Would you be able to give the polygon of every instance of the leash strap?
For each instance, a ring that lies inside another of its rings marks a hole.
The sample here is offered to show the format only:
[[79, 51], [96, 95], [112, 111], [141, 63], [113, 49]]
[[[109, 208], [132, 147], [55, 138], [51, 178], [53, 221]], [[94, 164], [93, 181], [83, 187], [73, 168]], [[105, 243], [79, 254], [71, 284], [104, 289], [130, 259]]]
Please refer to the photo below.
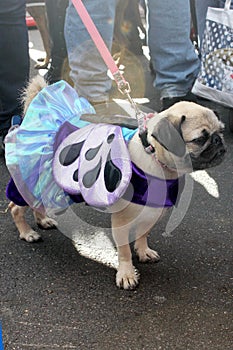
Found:
[[99, 52], [107, 66], [112, 74], [120, 92], [126, 95], [133, 108], [135, 112], [138, 123], [139, 130], [139, 134], [143, 133], [145, 129], [144, 128], [144, 121], [146, 114], [139, 109], [137, 105], [133, 100], [130, 95], [131, 89], [129, 84], [120, 72], [106, 45], [96, 27], [94, 23], [84, 5], [81, 0], [72, 0], [72, 2], [88, 32], [96, 46]]
[[129, 94], [131, 90], [129, 84], [124, 78], [122, 74], [120, 72], [106, 45], [95, 25], [86, 8], [82, 2], [81, 0], [72, 0], [72, 2], [79, 15], [81, 19], [97, 48], [104, 61], [111, 72], [118, 86], [119, 90], [123, 93], [128, 92]]

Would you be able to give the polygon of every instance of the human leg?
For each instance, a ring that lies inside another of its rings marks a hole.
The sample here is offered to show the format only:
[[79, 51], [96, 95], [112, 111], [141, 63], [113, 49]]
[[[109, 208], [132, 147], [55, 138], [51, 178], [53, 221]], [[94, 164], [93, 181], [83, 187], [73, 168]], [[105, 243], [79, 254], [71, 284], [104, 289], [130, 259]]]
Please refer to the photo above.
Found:
[[161, 98], [169, 98], [185, 96], [191, 89], [200, 67], [200, 62], [190, 39], [190, 10], [189, 1], [185, 0], [177, 0], [175, 3], [171, 0], [167, 1], [161, 0], [147, 0], [149, 29], [148, 30], [148, 43], [153, 66], [156, 74], [154, 85], [161, 91]]
[[51, 84], [61, 79], [62, 71], [63, 66], [65, 58], [67, 57], [67, 53], [65, 40], [64, 33], [64, 26], [66, 9], [68, 5], [68, 0], [46, 0], [45, 2], [46, 6], [46, 10], [48, 19], [49, 31], [51, 42], [51, 66], [48, 72], [45, 77], [47, 81]]
[[28, 36], [28, 32], [25, 20], [25, 1], [18, 0], [18, 2], [9, 0], [4, 3], [3, 15], [0, 8], [0, 135], [4, 137], [11, 124], [11, 117], [15, 114], [21, 114], [23, 108], [20, 101], [20, 97], [22, 90], [26, 85], [28, 80], [29, 72]]
[[[103, 102], [108, 100], [108, 96], [112, 83], [107, 74], [107, 68], [102, 58], [94, 44], [71, 2], [70, 3], [67, 9], [65, 23], [65, 37], [67, 48], [69, 63], [71, 70], [70, 76], [74, 83], [74, 87], [79, 94], [92, 102]], [[102, 37], [109, 49], [111, 49], [113, 35], [116, 0], [94, 0], [90, 1], [86, 0], [83, 2], [87, 9]]]

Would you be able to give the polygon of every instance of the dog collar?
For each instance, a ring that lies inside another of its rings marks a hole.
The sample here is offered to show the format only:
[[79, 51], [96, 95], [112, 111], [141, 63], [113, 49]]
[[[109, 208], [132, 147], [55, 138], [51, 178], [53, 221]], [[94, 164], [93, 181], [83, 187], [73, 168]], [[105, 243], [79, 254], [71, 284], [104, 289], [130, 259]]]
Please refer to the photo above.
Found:
[[148, 133], [147, 129], [146, 129], [143, 131], [145, 132], [139, 133], [139, 137], [141, 141], [145, 151], [147, 152], [145, 153], [151, 154], [155, 153], [155, 149], [148, 141], [147, 137]]
[[151, 154], [154, 158], [155, 160], [159, 165], [160, 166], [167, 170], [171, 172], [176, 172], [177, 170], [177, 169], [169, 167], [169, 166], [161, 162], [156, 156], [156, 150], [153, 145], [149, 144], [148, 139], [147, 140], [148, 132], [146, 128], [143, 133], [139, 133], [139, 137], [146, 153]]

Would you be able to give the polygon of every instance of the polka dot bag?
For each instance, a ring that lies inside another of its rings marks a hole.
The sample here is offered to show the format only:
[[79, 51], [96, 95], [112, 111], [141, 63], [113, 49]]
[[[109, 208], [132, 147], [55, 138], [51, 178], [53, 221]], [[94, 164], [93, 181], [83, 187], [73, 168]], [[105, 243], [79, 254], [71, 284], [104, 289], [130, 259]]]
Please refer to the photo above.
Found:
[[226, 0], [224, 9], [209, 7], [207, 12], [206, 23], [201, 50], [201, 68], [197, 79], [193, 87], [192, 92], [197, 95], [219, 103], [229, 107], [233, 107], [233, 10], [230, 10], [231, 0]]

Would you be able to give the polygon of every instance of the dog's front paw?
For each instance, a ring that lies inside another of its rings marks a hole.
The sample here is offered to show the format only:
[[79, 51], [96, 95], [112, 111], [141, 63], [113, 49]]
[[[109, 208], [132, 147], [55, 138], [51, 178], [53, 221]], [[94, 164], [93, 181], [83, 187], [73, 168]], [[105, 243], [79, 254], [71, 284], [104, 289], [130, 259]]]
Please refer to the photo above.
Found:
[[124, 265], [119, 266], [118, 271], [116, 275], [116, 283], [119, 288], [122, 288], [126, 290], [131, 290], [135, 289], [139, 282], [139, 276], [140, 278], [139, 272], [135, 268], [133, 265], [129, 266], [124, 264]]
[[30, 231], [26, 232], [20, 234], [20, 239], [24, 240], [30, 243], [36, 242], [42, 240], [42, 237], [35, 231], [31, 229]]
[[39, 227], [45, 229], [52, 229], [57, 227], [57, 222], [53, 219], [46, 216], [44, 217], [36, 217], [36, 222]]
[[158, 262], [160, 260], [160, 256], [159, 255], [156, 251], [151, 249], [148, 247], [145, 249], [135, 249], [135, 250], [140, 262]]

